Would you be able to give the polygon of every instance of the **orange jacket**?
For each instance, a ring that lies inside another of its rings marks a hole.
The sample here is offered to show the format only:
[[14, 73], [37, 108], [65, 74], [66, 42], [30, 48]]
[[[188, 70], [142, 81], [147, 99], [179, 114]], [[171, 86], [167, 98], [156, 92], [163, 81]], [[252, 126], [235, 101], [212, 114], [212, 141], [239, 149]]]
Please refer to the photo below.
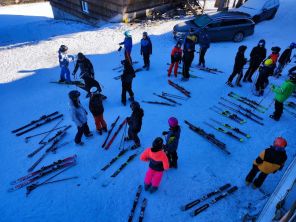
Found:
[[148, 148], [141, 154], [140, 159], [143, 161], [150, 162], [149, 165], [150, 168], [156, 171], [161, 171], [168, 170], [169, 168], [169, 162], [167, 157], [164, 151], [163, 150], [157, 151], [152, 151], [153, 148]]

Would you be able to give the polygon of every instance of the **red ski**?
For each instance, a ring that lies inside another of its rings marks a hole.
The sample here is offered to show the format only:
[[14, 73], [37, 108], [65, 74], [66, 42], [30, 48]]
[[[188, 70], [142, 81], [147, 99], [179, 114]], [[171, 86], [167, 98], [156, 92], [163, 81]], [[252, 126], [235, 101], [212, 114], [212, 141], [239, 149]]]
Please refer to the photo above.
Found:
[[179, 91], [183, 94], [188, 97], [191, 97], [190, 92], [184, 88], [179, 85], [175, 83], [170, 80], [168, 80], [169, 85], [170, 85]]
[[110, 140], [104, 148], [105, 148], [105, 150], [109, 149], [115, 139], [119, 133], [121, 129], [122, 129], [125, 124], [127, 124], [127, 118], [125, 118], [123, 122], [119, 125], [118, 129], [116, 130], [114, 134]]

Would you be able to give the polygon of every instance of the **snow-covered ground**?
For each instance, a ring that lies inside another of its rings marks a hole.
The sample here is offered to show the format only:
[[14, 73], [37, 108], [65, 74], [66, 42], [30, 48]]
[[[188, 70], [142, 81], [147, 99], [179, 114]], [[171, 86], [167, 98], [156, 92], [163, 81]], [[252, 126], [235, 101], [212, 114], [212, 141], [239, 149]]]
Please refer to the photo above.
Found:
[[[24, 189], [11, 193], [6, 192], [10, 181], [24, 175], [37, 158], [27, 159], [27, 154], [37, 148], [37, 139], [27, 144], [20, 138], [15, 137], [10, 131], [40, 116], [57, 110], [65, 114], [64, 123], [72, 124], [68, 109], [68, 93], [76, 86], [66, 86], [48, 83], [59, 79], [59, 69], [57, 57], [57, 50], [62, 43], [69, 47], [69, 54], [76, 54], [82, 51], [93, 63], [97, 78], [104, 87], [102, 92], [109, 97], [105, 102], [105, 118], [109, 126], [119, 114], [123, 118], [131, 113], [129, 106], [123, 107], [120, 102], [121, 82], [112, 79], [120, 73], [111, 70], [120, 64], [123, 55], [117, 52], [119, 42], [123, 41], [123, 31], [131, 30], [134, 43], [132, 58], [141, 62], [134, 67], [142, 66], [139, 43], [143, 31], [148, 31], [154, 44], [150, 71], [139, 72], [133, 83], [136, 100], [160, 100], [151, 93], [164, 91], [176, 94], [179, 93], [167, 84], [166, 63], [170, 61], [170, 52], [175, 43], [172, 37], [172, 27], [179, 22], [174, 20], [145, 27], [137, 25], [107, 24], [99, 29], [78, 23], [53, 20], [48, 3], [0, 7], [0, 55], [1, 59], [0, 74], [1, 127], [0, 136], [0, 164], [1, 170], [0, 221], [105, 221], [126, 221], [138, 185], [142, 184], [148, 166], [137, 158], [120, 173], [108, 187], [101, 187], [102, 182], [131, 154], [127, 154], [96, 180], [91, 177], [106, 163], [117, 154], [121, 134], [108, 151], [102, 150], [100, 146], [105, 136], [96, 135], [90, 139], [84, 139], [85, 143], [83, 147], [75, 146], [73, 140], [76, 131], [75, 127], [71, 127], [65, 141], [71, 141], [70, 145], [61, 148], [58, 153], [48, 155], [40, 165], [45, 165], [73, 154], [78, 154], [78, 165], [58, 177], [79, 176], [80, 179], [43, 186], [34, 191], [26, 198]], [[253, 137], [241, 144], [209, 128], [202, 122], [213, 118], [236, 125], [208, 109], [218, 103], [220, 96], [226, 97], [230, 89], [224, 84], [232, 70], [235, 55], [240, 43], [225, 42], [212, 44], [206, 56], [208, 66], [222, 69], [225, 74], [213, 75], [193, 69], [193, 74], [203, 77], [203, 79], [192, 79], [188, 82], [176, 81], [192, 92], [192, 98], [177, 107], [169, 107], [157, 106], [141, 103], [145, 113], [142, 130], [140, 134], [142, 149], [150, 146], [154, 138], [161, 135], [162, 131], [168, 129], [167, 118], [175, 115], [181, 123], [182, 131], [179, 147], [179, 168], [165, 173], [159, 190], [156, 194], [142, 193], [141, 199], [146, 196], [148, 204], [145, 214], [145, 221], [179, 221], [200, 221], [211, 222], [238, 221], [246, 211], [249, 203], [260, 206], [266, 201], [262, 193], [244, 186], [244, 179], [250, 168], [253, 160], [261, 150], [272, 144], [274, 138], [281, 135], [287, 139], [289, 144], [287, 148], [288, 157], [287, 166], [295, 154], [295, 126], [293, 117], [285, 112], [280, 122], [271, 121], [268, 116], [272, 111], [272, 107], [263, 115], [265, 126], [260, 126], [250, 121], [240, 127]], [[262, 22], [256, 26], [254, 35], [247, 38], [242, 44], [249, 46], [245, 55], [264, 37], [269, 54], [271, 47], [276, 45], [284, 48], [296, 39], [295, 24], [296, 15], [292, 9], [296, 6], [295, 0], [286, 0], [281, 2], [279, 10], [274, 20]], [[191, 218], [187, 212], [181, 212], [179, 206], [201, 196], [226, 183], [230, 183], [240, 188], [236, 193], [207, 210], [195, 218]], [[193, 132], [182, 121], [186, 119], [203, 128], [225, 142], [232, 155], [228, 156]], [[262, 188], [266, 192], [271, 194], [284, 172], [279, 172], [268, 177]], [[251, 95], [251, 84], [244, 84], [243, 88], [235, 88], [234, 91], [259, 101]], [[266, 91], [267, 95], [262, 103], [267, 106], [271, 104], [273, 96]], [[55, 124], [50, 124], [27, 135], [49, 129]], [[89, 107], [83, 91], [81, 99], [84, 106]], [[89, 126], [94, 130], [93, 118], [89, 115]], [[278, 80], [271, 79], [272, 83], [280, 84], [286, 76]], [[197, 65], [197, 55], [193, 64]], [[73, 71], [73, 63], [69, 67]], [[135, 213], [138, 217], [139, 208]]]

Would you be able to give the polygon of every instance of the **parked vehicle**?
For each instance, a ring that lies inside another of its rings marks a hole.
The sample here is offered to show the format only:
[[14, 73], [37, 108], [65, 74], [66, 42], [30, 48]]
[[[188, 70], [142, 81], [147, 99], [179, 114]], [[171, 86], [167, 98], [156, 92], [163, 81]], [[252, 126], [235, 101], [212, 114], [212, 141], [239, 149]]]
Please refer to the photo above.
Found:
[[174, 26], [173, 30], [174, 38], [178, 40], [182, 40], [187, 32], [192, 28], [194, 29], [196, 34], [203, 28], [208, 28], [208, 33], [212, 42], [219, 41], [228, 41], [241, 42], [244, 38], [246, 36], [252, 35], [254, 32], [254, 28], [255, 24], [250, 18], [250, 17], [239, 12], [220, 12], [218, 13], [210, 14], [206, 14], [200, 15], [191, 20], [184, 22], [178, 24]]
[[240, 12], [250, 16], [253, 20], [256, 23], [260, 22], [260, 21], [273, 19], [276, 14], [280, 4], [278, 0], [248, 0], [241, 6], [239, 8], [231, 9], [231, 11]]

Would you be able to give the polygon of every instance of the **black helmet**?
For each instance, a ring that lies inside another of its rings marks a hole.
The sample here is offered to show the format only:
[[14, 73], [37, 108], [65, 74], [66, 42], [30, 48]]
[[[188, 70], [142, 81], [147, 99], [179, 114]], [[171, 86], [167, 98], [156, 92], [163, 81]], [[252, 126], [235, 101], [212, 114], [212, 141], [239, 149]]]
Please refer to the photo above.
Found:
[[62, 52], [66, 52], [68, 49], [69, 48], [65, 45], [61, 45], [59, 50]]
[[140, 104], [138, 102], [134, 101], [130, 104], [130, 108], [133, 110], [136, 108], [140, 108]]
[[68, 97], [72, 100], [76, 100], [80, 95], [80, 92], [76, 90], [71, 90], [73, 91], [70, 91], [68, 95], [70, 96]]
[[82, 60], [86, 57], [83, 55], [83, 53], [80, 52], [77, 54], [78, 60]]
[[162, 149], [163, 147], [163, 139], [161, 137], [157, 137], [153, 142], [152, 146], [156, 152], [157, 151], [158, 151]]

